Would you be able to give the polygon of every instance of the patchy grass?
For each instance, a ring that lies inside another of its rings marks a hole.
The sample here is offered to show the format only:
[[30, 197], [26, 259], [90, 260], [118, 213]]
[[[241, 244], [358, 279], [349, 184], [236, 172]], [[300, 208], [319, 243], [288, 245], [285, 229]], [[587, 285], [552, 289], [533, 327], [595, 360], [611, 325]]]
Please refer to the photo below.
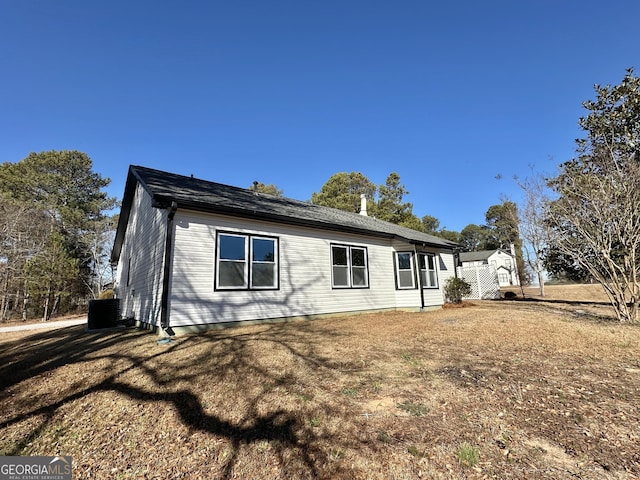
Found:
[[462, 465], [468, 467], [474, 467], [478, 464], [480, 457], [479, 451], [477, 447], [465, 442], [458, 447], [456, 452], [456, 456]]
[[427, 414], [429, 410], [428, 407], [420, 403], [411, 402], [407, 402], [399, 403], [398, 408], [414, 416], [422, 416]]
[[302, 479], [321, 478], [377, 479], [422, 478], [632, 479], [640, 477], [640, 327], [620, 325], [610, 320], [606, 305], [587, 304], [594, 314], [577, 314], [584, 306], [559, 302], [521, 301], [474, 302], [464, 308], [422, 313], [391, 313], [247, 327], [179, 338], [172, 344], [158, 346], [153, 335], [133, 329], [89, 335], [80, 326], [45, 332], [14, 332], [0, 339], [1, 455], [72, 455], [75, 478], [204, 478]]

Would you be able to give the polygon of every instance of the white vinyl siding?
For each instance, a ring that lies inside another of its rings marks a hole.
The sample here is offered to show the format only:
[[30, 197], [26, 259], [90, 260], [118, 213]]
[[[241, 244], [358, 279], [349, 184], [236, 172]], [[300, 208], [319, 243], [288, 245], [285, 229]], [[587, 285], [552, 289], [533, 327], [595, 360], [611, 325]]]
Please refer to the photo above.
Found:
[[[412, 250], [413, 246], [401, 241], [276, 223], [215, 214], [206, 214], [178, 209], [175, 218], [175, 231], [170, 298], [170, 325], [181, 326], [265, 319], [390, 309], [418, 309], [421, 305], [421, 292], [417, 289], [396, 290], [396, 273], [393, 260], [394, 252]], [[218, 234], [230, 232], [255, 238], [277, 238], [278, 289], [216, 289], [216, 247]], [[365, 248], [366, 276], [368, 288], [333, 288], [332, 246]], [[440, 289], [425, 289], [423, 295], [426, 307], [443, 305], [443, 298]], [[454, 274], [452, 253], [435, 254], [443, 259], [448, 268], [438, 270], [441, 282], [448, 276]]]
[[[420, 308], [420, 299], [417, 289], [399, 303], [396, 297], [392, 251], [389, 240], [364, 236], [220, 215], [208, 215], [178, 209], [175, 218], [175, 232], [170, 299], [170, 324], [175, 326], [326, 314], [382, 309], [407, 308]], [[219, 290], [215, 288], [215, 250], [217, 233], [231, 231], [261, 237], [277, 237], [279, 250], [279, 289]], [[368, 288], [332, 289], [331, 245], [363, 245], [366, 241]], [[435, 298], [433, 304], [441, 305], [443, 300]]]
[[396, 252], [396, 273], [397, 289], [415, 289], [415, 281], [413, 256], [413, 252]]
[[164, 256], [164, 246], [166, 238], [167, 213], [165, 209], [153, 208], [151, 198], [145, 190], [138, 185], [134, 197], [127, 226], [126, 236], [122, 248], [117, 268], [116, 281], [116, 294], [120, 301], [120, 314], [124, 317], [132, 317], [139, 321], [154, 325], [159, 324], [160, 320]]
[[468, 267], [486, 265], [491, 266], [496, 273], [498, 281], [500, 286], [519, 285], [518, 273], [517, 268], [517, 264], [514, 257], [508, 253], [499, 249], [494, 251], [480, 252], [489, 255], [484, 261], [480, 259], [472, 261], [462, 261], [462, 267]]

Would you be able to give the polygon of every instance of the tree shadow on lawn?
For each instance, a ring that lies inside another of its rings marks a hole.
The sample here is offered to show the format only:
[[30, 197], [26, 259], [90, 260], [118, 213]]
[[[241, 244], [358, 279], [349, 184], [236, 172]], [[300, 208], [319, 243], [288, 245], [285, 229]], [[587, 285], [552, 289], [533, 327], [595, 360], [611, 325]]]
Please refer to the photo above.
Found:
[[[241, 446], [267, 440], [279, 459], [280, 467], [294, 476], [318, 477], [321, 464], [326, 474], [327, 455], [317, 444], [321, 437], [303, 422], [294, 410], [272, 407], [265, 409], [259, 389], [247, 390], [244, 399], [248, 400], [242, 419], [232, 420], [207, 412], [197, 388], [201, 381], [219, 383], [241, 392], [248, 377], [264, 384], [293, 386], [309, 380], [300, 378], [300, 371], [315, 372], [330, 379], [337, 366], [322, 356], [318, 347], [320, 342], [332, 342], [327, 332], [318, 330], [310, 323], [295, 324], [270, 324], [251, 328], [226, 330], [179, 338], [173, 344], [162, 346], [156, 344], [154, 335], [134, 329], [101, 333], [86, 333], [82, 327], [72, 327], [25, 336], [2, 344], [0, 375], [1, 399], [6, 408], [0, 417], [2, 430], [30, 424], [28, 431], [20, 432], [18, 440], [2, 446], [2, 455], [22, 455], [28, 445], [43, 434], [65, 406], [98, 392], [113, 392], [140, 403], [154, 402], [159, 408], [172, 407], [181, 423], [192, 432], [201, 432], [228, 439], [232, 454], [222, 466], [222, 478], [231, 478]], [[32, 379], [54, 378], [70, 366], [88, 372], [81, 383], [58, 382], [59, 390], [34, 397], [22, 390], [30, 388]], [[260, 352], [276, 351], [288, 362], [280, 369], [260, 359]], [[300, 457], [295, 465], [284, 459], [292, 449]], [[282, 372], [296, 366], [293, 375]]]

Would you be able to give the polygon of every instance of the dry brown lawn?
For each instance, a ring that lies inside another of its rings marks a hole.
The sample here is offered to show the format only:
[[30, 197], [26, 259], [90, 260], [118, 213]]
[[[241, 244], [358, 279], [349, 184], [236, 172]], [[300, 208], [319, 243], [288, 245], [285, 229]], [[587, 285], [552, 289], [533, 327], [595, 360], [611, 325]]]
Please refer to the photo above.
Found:
[[[597, 284], [577, 285], [547, 285], [545, 288], [545, 296], [541, 298], [539, 287], [524, 287], [524, 298], [529, 299], [568, 302], [575, 302], [589, 304], [607, 304], [609, 300], [601, 286]], [[510, 287], [502, 290], [505, 291], [509, 290], [516, 293], [522, 299], [522, 293], [520, 287]]]
[[570, 291], [550, 286], [547, 300], [479, 302], [433, 312], [371, 314], [311, 321], [246, 327], [177, 338], [173, 344], [159, 346], [154, 335], [133, 329], [93, 334], [76, 327], [38, 333], [28, 332], [6, 334], [0, 342], [0, 376], [2, 408], [0, 415], [0, 455], [72, 455], [75, 478], [303, 479], [308, 478], [365, 479], [465, 478], [633, 479], [640, 476], [640, 327], [615, 324], [595, 287], [579, 286]]

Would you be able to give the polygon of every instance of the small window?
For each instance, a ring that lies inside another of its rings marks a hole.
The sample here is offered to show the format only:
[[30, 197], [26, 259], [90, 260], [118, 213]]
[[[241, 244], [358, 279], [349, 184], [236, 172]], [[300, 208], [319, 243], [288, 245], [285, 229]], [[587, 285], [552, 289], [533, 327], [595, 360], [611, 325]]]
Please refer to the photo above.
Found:
[[421, 277], [422, 287], [425, 288], [438, 288], [438, 283], [436, 266], [435, 255], [433, 254], [428, 254], [422, 253], [418, 255], [419, 261], [419, 265]]
[[221, 289], [259, 289], [278, 288], [278, 258], [277, 239], [273, 238], [227, 233], [220, 233], [218, 237], [216, 288]]
[[411, 289], [415, 288], [415, 279], [413, 267], [413, 256], [411, 252], [396, 252], [396, 269], [397, 289]]
[[368, 273], [367, 252], [366, 248], [362, 247], [335, 245], [331, 245], [331, 251], [332, 273], [332, 286], [335, 288], [368, 288]]
[[511, 258], [506, 258], [504, 262], [504, 263], [507, 268], [511, 268], [512, 264], [511, 262]]

